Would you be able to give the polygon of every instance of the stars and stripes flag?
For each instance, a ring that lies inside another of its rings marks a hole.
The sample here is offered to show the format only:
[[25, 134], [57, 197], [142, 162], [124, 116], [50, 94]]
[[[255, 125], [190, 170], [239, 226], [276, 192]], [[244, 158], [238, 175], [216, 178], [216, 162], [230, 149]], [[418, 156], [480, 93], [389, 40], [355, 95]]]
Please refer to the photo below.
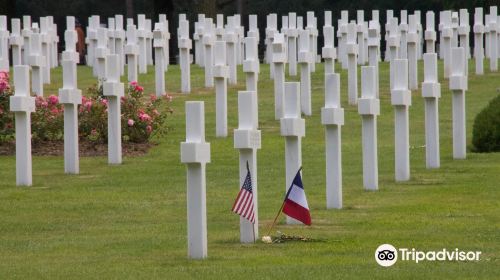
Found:
[[304, 189], [300, 173], [301, 169], [299, 169], [285, 197], [282, 210], [286, 215], [302, 222], [307, 225], [311, 225], [311, 220], [310, 213]]
[[246, 219], [252, 223], [255, 223], [255, 217], [253, 197], [252, 184], [251, 175], [247, 161], [247, 174], [244, 182], [233, 205], [232, 210], [235, 213]]

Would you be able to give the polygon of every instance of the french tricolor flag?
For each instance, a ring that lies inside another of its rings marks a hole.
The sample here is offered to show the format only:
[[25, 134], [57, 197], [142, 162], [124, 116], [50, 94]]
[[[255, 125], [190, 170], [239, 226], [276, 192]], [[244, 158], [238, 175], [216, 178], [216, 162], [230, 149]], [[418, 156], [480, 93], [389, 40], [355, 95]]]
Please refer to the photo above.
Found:
[[306, 225], [311, 225], [311, 220], [310, 213], [307, 201], [306, 196], [300, 174], [300, 169], [296, 175], [291, 186], [290, 187], [285, 198], [283, 209], [282, 212], [291, 217], [300, 221]]

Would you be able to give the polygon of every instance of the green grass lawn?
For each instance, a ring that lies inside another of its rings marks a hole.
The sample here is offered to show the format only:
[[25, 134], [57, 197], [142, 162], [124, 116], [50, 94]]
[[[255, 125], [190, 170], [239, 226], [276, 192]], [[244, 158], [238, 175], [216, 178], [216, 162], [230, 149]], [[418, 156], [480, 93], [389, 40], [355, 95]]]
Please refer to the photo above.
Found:
[[[312, 227], [285, 225], [283, 215], [276, 230], [295, 235], [304, 235], [319, 241], [310, 243], [258, 244], [244, 245], [239, 243], [239, 218], [230, 210], [239, 188], [238, 151], [233, 148], [232, 130], [237, 127], [237, 90], [244, 90], [244, 75], [239, 68], [239, 85], [228, 89], [228, 124], [231, 132], [227, 138], [215, 138], [215, 97], [212, 89], [203, 88], [204, 80], [203, 70], [192, 65], [192, 94], [180, 95], [180, 72], [177, 66], [170, 66], [166, 77], [168, 90], [174, 94], [172, 105], [175, 111], [167, 123], [171, 128], [170, 135], [156, 140], [159, 144], [143, 157], [125, 157], [122, 166], [108, 166], [106, 157], [81, 158], [81, 175], [64, 175], [63, 157], [33, 157], [33, 188], [15, 187], [15, 157], [0, 157], [0, 279], [7, 279], [156, 279], [203, 278], [220, 279], [374, 279], [447, 279], [451, 278], [492, 279], [500, 276], [500, 154], [479, 154], [468, 152], [466, 160], [452, 160], [451, 117], [451, 96], [447, 81], [442, 81], [442, 96], [440, 103], [441, 169], [429, 170], [425, 169], [424, 108], [420, 91], [415, 91], [410, 109], [411, 181], [397, 184], [394, 180], [394, 114], [390, 102], [388, 64], [382, 63], [380, 67], [381, 114], [378, 119], [379, 192], [364, 191], [362, 183], [361, 120], [356, 107], [347, 105], [347, 71], [341, 71], [341, 97], [345, 113], [345, 124], [342, 129], [342, 150], [344, 210], [326, 210], [325, 185], [324, 129], [320, 121], [320, 109], [324, 104], [323, 66], [318, 64], [312, 79], [313, 116], [306, 118], [306, 137], [302, 140], [303, 178], [313, 221]], [[187, 100], [205, 100], [207, 142], [211, 143], [212, 161], [207, 167], [208, 258], [202, 261], [187, 260], [186, 182], [186, 167], [180, 163], [180, 142], [185, 140], [185, 122], [184, 107]], [[261, 65], [259, 85], [259, 127], [262, 131], [262, 149], [258, 151], [258, 175], [260, 230], [264, 234], [281, 204], [285, 188], [284, 138], [279, 135], [279, 122], [274, 120], [274, 104], [273, 83], [269, 78], [269, 66]], [[374, 259], [374, 250], [383, 243], [426, 251], [448, 249], [482, 251], [480, 262], [399, 262], [389, 268], [378, 267]], [[473, 118], [498, 93], [500, 74], [487, 71], [484, 76], [476, 76], [471, 62], [468, 90], [466, 94], [467, 139], [470, 146]], [[96, 81], [88, 67], [78, 67], [79, 88], [85, 89]], [[62, 82], [61, 68], [52, 71], [52, 85], [45, 87], [46, 94], [56, 94]], [[149, 93], [154, 91], [154, 68], [150, 66], [148, 75], [140, 75], [139, 81]], [[420, 63], [420, 82], [423, 77]]]

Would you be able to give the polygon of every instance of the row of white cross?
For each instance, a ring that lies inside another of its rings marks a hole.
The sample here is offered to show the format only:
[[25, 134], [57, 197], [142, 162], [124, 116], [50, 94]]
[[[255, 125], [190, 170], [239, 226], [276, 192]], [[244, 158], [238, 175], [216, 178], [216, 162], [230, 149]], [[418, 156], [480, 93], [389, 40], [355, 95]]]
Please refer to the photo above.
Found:
[[[325, 62], [325, 105], [321, 111], [321, 123], [326, 126], [326, 170], [327, 208], [342, 208], [341, 127], [344, 122], [344, 114], [340, 104], [340, 79], [334, 68], [336, 58], [348, 72], [348, 104], [357, 105], [363, 124], [363, 186], [370, 191], [378, 189], [377, 132], [376, 118], [380, 113], [378, 85], [378, 62], [380, 58], [380, 25], [372, 20], [365, 35], [362, 17], [358, 12], [358, 23], [351, 22], [339, 25], [338, 49], [334, 43], [334, 27], [325, 23], [324, 32], [325, 43], [321, 53]], [[239, 93], [239, 126], [234, 133], [234, 145], [240, 152], [240, 178], [244, 181], [247, 161], [251, 171], [255, 196], [256, 221], [255, 226], [241, 219], [241, 242], [253, 242], [258, 236], [256, 150], [260, 148], [261, 137], [258, 129], [257, 84], [259, 71], [257, 18], [252, 16], [250, 30], [244, 38], [238, 16], [228, 17], [228, 24], [224, 26], [222, 17], [218, 16], [216, 26], [211, 18], [199, 17], [195, 30], [195, 61], [205, 69], [205, 86], [216, 88], [216, 136], [227, 137], [227, 83], [237, 83], [236, 66], [241, 63], [246, 74], [246, 91]], [[305, 121], [300, 115], [311, 116], [311, 73], [317, 60], [317, 32], [315, 15], [308, 12], [306, 28], [302, 28], [302, 21], [292, 13], [282, 20], [287, 25], [278, 32], [275, 15], [269, 15], [266, 33], [266, 59], [271, 65], [271, 76], [274, 80], [275, 117], [281, 124], [281, 135], [285, 137], [286, 189], [290, 186], [294, 176], [301, 165], [301, 138], [305, 136]], [[120, 96], [124, 95], [124, 86], [120, 81], [124, 63], [128, 63], [129, 81], [137, 80], [137, 67], [141, 71], [147, 70], [149, 51], [155, 50], [156, 94], [164, 93], [164, 73], [167, 68], [168, 24], [165, 18], [156, 24], [151, 36], [146, 17], [139, 16], [137, 30], [132, 21], [128, 19], [125, 42], [119, 16], [108, 22], [108, 28], [99, 27], [99, 18], [93, 16], [90, 21], [87, 38], [88, 48], [87, 63], [93, 66], [96, 76], [102, 79], [104, 93], [109, 99], [108, 119], [109, 151], [109, 164], [121, 164]], [[397, 18], [390, 17], [386, 36], [387, 58], [391, 66], [390, 76], [391, 100], [395, 113], [395, 181], [405, 181], [410, 179], [409, 156], [409, 121], [408, 108], [411, 104], [411, 89], [418, 89], [417, 60], [424, 49], [418, 33], [418, 15], [409, 15], [409, 27], [405, 28], [406, 20], [397, 25]], [[210, 161], [210, 145], [204, 141], [204, 110], [202, 102], [187, 102], [186, 107], [186, 141], [181, 146], [181, 161], [188, 165], [188, 215], [189, 257], [202, 258], [206, 256], [205, 164]], [[467, 42], [461, 38], [454, 42], [453, 27], [448, 25], [448, 15], [453, 16], [452, 11], [445, 11], [442, 20], [440, 48], [445, 65], [445, 78], [449, 78], [453, 99], [453, 158], [465, 158], [465, 91], [467, 87]], [[65, 169], [67, 173], [78, 173], [78, 142], [76, 108], [82, 98], [76, 84], [76, 64], [79, 58], [74, 49], [77, 38], [74, 29], [74, 18], [68, 17], [65, 35], [66, 49], [62, 56], [63, 74], [63, 87], [60, 91], [60, 98], [65, 107]], [[16, 92], [11, 101], [11, 110], [16, 112], [16, 165], [18, 185], [31, 185], [30, 112], [34, 111], [34, 99], [29, 95], [29, 66], [14, 66], [14, 79]], [[425, 99], [426, 129], [426, 161], [429, 168], [439, 168], [439, 139], [438, 100], [441, 90], [438, 82], [437, 59], [433, 29], [428, 23], [425, 31], [424, 78], [422, 94]], [[178, 42], [183, 92], [190, 92], [190, 51], [192, 44], [189, 34], [189, 23], [183, 14], [179, 17]], [[52, 63], [37, 48], [37, 43], [47, 41], [35, 30], [30, 36], [29, 62], [34, 76], [45, 77], [39, 69]], [[494, 26], [490, 26], [486, 38], [491, 66], [497, 58], [498, 38]], [[293, 76], [294, 63], [300, 65], [300, 82], [285, 82], [285, 66]], [[357, 89], [357, 68], [358, 64], [369, 64], [361, 69], [361, 97]], [[479, 43], [474, 49], [476, 61], [483, 58]], [[475, 37], [483, 34], [480, 25], [474, 25]], [[496, 9], [491, 9], [489, 19], [496, 17]], [[346, 22], [346, 13], [342, 12], [341, 22]], [[457, 28], [458, 35], [468, 28]], [[287, 217], [287, 223], [296, 223], [293, 219]], [[325, 18], [331, 20], [331, 13], [327, 12]]]
[[[339, 48], [335, 48], [333, 26], [325, 24], [324, 31], [325, 43], [321, 53], [325, 63], [325, 104], [321, 111], [321, 122], [326, 128], [325, 154], [326, 158], [326, 208], [342, 209], [341, 127], [344, 123], [344, 112], [340, 102], [340, 75], [334, 71], [335, 59], [345, 57], [348, 71], [348, 104], [357, 104], [359, 113], [362, 118], [363, 182], [365, 190], [378, 190], [377, 117], [380, 113], [378, 62], [380, 58], [380, 29], [377, 22], [368, 24], [367, 37], [357, 36], [359, 25], [351, 23], [339, 28], [345, 36], [339, 39]], [[417, 90], [420, 82], [425, 105], [426, 168], [440, 168], [438, 100], [441, 94], [441, 88], [438, 77], [438, 56], [430, 27], [426, 31], [426, 47], [419, 38], [417, 15], [409, 15], [409, 29], [399, 27], [388, 32], [387, 56], [391, 66], [390, 80], [391, 100], [395, 114], [395, 180], [399, 182], [410, 180], [409, 112], [412, 96], [411, 90]], [[311, 102], [310, 73], [315, 62], [316, 51], [309, 46], [314, 42], [314, 33], [307, 29], [301, 29], [296, 32], [290, 31], [290, 25], [285, 32], [278, 32], [275, 26], [275, 15], [269, 15], [266, 33], [266, 59], [271, 65], [271, 76], [274, 80], [275, 106], [275, 118], [280, 121], [281, 127], [280, 134], [285, 137], [286, 192], [301, 164], [301, 138], [305, 136], [305, 121], [300, 115], [311, 115]], [[206, 231], [205, 165], [210, 162], [210, 144], [205, 141], [204, 102], [188, 101], [186, 105], [186, 141], [181, 144], [181, 161], [187, 164], [188, 208], [188, 254], [190, 258], [205, 258], [207, 254]], [[234, 147], [240, 151], [240, 186], [246, 176], [246, 161], [250, 163], [254, 194], [254, 201], [256, 213], [258, 209], [256, 163], [256, 150], [260, 148], [261, 134], [258, 126], [257, 90], [250, 90], [240, 91], [238, 96], [239, 126], [234, 132]], [[467, 88], [467, 52], [466, 41], [461, 36], [460, 45], [449, 44], [448, 66], [449, 87], [452, 92], [453, 108], [453, 158], [458, 159], [466, 158], [465, 92]], [[256, 214], [256, 224], [252, 225], [240, 217], [240, 239], [242, 243], [253, 242], [258, 238], [258, 214]], [[219, 124], [228, 122], [224, 108], [226, 99], [216, 103], [216, 136], [227, 136], [219, 130]], [[285, 82], [285, 64], [292, 73], [293, 62], [300, 64], [300, 82]], [[417, 61], [421, 56], [424, 61], [424, 80], [419, 82], [417, 75]], [[358, 64], [369, 64], [361, 67], [361, 96], [357, 95], [357, 68]], [[225, 73], [227, 67], [222, 56], [214, 69]], [[296, 60], [289, 55], [297, 45]], [[293, 12], [292, 17], [288, 16], [288, 24], [295, 21]], [[287, 223], [297, 223], [292, 218], [287, 217]], [[406, 53], [403, 58], [400, 51], [403, 47]], [[218, 42], [222, 47], [230, 41]], [[405, 40], [400, 39], [406, 29]], [[325, 18], [331, 18], [331, 14], [327, 12]], [[390, 22], [398, 22], [392, 16]]]

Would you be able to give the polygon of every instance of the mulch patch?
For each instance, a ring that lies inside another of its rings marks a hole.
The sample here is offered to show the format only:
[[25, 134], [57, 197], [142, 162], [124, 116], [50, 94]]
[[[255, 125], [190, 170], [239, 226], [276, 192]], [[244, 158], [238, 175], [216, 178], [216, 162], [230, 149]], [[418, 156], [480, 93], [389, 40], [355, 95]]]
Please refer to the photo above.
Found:
[[[60, 140], [58, 141], [48, 141], [33, 143], [32, 148], [32, 155], [37, 156], [64, 156], [64, 142]], [[97, 144], [89, 141], [81, 140], [79, 142], [79, 153], [81, 157], [107, 156], [107, 143], [101, 143]], [[140, 143], [122, 142], [122, 152], [124, 156], [144, 156], [149, 150], [149, 149], [157, 145], [153, 143]], [[15, 141], [12, 142], [0, 143], [0, 156], [10, 155], [9, 156], [15, 155]]]

